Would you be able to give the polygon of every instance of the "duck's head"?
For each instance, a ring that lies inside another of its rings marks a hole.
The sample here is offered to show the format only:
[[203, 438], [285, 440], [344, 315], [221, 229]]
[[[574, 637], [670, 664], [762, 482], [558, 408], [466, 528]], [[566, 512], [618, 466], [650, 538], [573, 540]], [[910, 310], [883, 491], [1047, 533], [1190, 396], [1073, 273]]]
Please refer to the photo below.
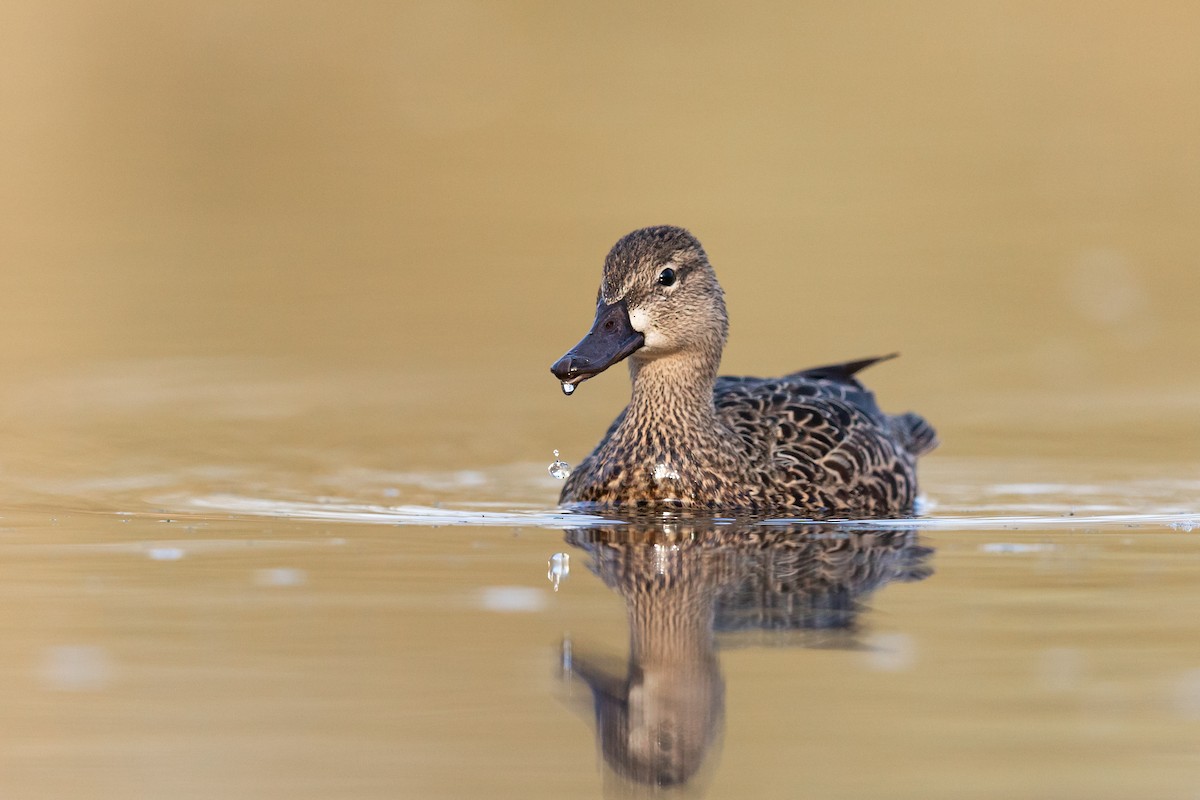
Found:
[[715, 371], [727, 336], [728, 322], [721, 288], [700, 242], [686, 230], [675, 226], [658, 226], [639, 229], [621, 238], [610, 251], [605, 261], [594, 323], [586, 336], [550, 368], [568, 394], [580, 383], [630, 356], [637, 364], [677, 356], [699, 358]]

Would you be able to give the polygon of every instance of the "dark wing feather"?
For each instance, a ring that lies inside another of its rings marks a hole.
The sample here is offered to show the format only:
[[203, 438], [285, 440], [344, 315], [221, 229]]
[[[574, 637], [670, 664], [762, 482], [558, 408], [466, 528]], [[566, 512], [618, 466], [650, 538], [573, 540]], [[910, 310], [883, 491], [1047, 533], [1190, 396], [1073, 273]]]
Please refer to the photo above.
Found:
[[853, 376], [860, 371], [881, 362], [897, 358], [900, 353], [892, 353], [886, 355], [827, 365], [807, 369], [787, 375], [786, 379], [801, 378], [823, 379], [849, 383], [859, 383]]

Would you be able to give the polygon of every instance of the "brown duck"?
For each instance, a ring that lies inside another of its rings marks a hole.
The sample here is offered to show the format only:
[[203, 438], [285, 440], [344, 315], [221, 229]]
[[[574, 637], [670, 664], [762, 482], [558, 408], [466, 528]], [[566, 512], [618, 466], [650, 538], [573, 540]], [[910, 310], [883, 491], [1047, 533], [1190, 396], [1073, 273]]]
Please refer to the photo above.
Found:
[[551, 368], [568, 395], [582, 382], [624, 359], [629, 359], [633, 396], [594, 451], [570, 474], [559, 499], [563, 504], [634, 508], [697, 508], [756, 511], [792, 511], [815, 516], [892, 514], [910, 512], [917, 494], [916, 458], [937, 446], [936, 432], [919, 414], [885, 415], [855, 374], [887, 356], [809, 369], [777, 378], [716, 377], [729, 326], [722, 291], [701, 243], [686, 230], [671, 225], [639, 229], [618, 240], [605, 260], [595, 319], [589, 333]]

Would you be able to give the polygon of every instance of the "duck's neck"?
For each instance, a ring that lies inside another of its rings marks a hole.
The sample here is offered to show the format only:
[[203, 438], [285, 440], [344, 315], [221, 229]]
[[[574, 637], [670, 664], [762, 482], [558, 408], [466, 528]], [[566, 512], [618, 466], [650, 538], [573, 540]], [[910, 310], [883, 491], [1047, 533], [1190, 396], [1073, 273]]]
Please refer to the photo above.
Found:
[[669, 432], [684, 426], [700, 426], [692, 430], [711, 430], [716, 415], [713, 398], [713, 392], [719, 360], [702, 353], [679, 353], [671, 356], [646, 361], [631, 359], [629, 363], [633, 389], [630, 405], [631, 416], [641, 424], [661, 422]]

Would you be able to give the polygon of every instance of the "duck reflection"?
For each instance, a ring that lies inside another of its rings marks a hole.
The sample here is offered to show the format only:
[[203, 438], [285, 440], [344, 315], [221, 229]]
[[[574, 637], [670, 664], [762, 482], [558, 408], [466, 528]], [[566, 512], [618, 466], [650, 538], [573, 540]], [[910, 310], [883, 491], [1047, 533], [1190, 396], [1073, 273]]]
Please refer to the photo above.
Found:
[[665, 787], [684, 785], [698, 773], [722, 727], [725, 688], [716, 652], [718, 635], [723, 646], [753, 644], [847, 647], [858, 646], [859, 618], [866, 596], [890, 582], [920, 580], [932, 573], [928, 563], [932, 550], [919, 544], [915, 530], [858, 530], [837, 525], [634, 519], [623, 525], [569, 531], [566, 541], [590, 554], [590, 568], [625, 600], [630, 628], [630, 654], [624, 669], [606, 667], [600, 659], [581, 656], [569, 641], [564, 644], [564, 674], [590, 687], [603, 760], [618, 774], [638, 784]]

